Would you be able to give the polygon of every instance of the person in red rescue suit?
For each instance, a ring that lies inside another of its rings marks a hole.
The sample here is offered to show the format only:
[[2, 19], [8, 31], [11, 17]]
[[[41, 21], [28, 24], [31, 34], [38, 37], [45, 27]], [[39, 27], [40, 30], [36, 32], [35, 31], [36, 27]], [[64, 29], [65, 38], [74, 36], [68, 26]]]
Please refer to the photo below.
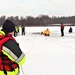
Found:
[[19, 74], [20, 68], [19, 67], [23, 65], [26, 59], [26, 56], [22, 51], [20, 47], [18, 42], [17, 42], [13, 36], [15, 28], [15, 24], [11, 21], [10, 20], [6, 20], [3, 24], [2, 29], [0, 31], [0, 75], [19, 75], [20, 73]]
[[64, 25], [65, 24], [61, 23], [61, 36], [64, 36]]

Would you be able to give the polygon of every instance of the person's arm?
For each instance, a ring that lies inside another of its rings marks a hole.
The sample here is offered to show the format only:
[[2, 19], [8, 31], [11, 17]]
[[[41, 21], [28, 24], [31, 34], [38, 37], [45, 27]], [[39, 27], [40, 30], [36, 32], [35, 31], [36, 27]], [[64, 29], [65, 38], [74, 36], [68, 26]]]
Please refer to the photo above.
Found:
[[3, 52], [7, 53], [10, 58], [12, 58], [12, 60], [13, 60], [19, 64], [20, 65], [22, 65], [25, 61], [26, 57], [24, 53], [22, 51], [19, 46], [19, 44], [12, 40], [9, 40], [9, 41], [5, 43], [2, 49], [3, 49]]

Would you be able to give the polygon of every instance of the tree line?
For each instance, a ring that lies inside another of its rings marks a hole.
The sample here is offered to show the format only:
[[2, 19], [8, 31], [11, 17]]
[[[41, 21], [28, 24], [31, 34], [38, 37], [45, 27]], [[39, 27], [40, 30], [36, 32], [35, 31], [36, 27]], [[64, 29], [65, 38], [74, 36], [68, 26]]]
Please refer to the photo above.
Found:
[[5, 20], [8, 19], [15, 23], [15, 25], [22, 26], [20, 25], [31, 26], [46, 26], [54, 24], [60, 24], [62, 22], [66, 24], [68, 24], [75, 25], [75, 16], [71, 16], [65, 17], [66, 16], [60, 17], [58, 17], [54, 16], [50, 17], [47, 15], [40, 15], [37, 17], [29, 16], [25, 17], [21, 16], [19, 19], [19, 16], [14, 16], [16, 17], [12, 16], [6, 18], [6, 16], [1, 16], [0, 19], [0, 26], [2, 26]]

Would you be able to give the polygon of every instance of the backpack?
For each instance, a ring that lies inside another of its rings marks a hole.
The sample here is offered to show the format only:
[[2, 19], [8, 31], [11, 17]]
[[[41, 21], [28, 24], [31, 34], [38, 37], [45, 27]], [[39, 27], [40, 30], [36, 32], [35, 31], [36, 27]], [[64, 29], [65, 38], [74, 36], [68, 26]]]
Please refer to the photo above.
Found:
[[8, 56], [7, 57], [4, 53], [3, 55], [2, 48], [3, 44], [9, 40], [14, 40], [14, 41], [16, 40], [12, 37], [8, 35], [5, 36], [1, 35], [0, 36], [0, 69], [2, 72], [3, 70], [6, 75], [7, 75], [7, 72], [5, 71], [16, 71], [14, 70], [18, 67], [19, 68], [18, 64], [15, 62], [9, 59]]

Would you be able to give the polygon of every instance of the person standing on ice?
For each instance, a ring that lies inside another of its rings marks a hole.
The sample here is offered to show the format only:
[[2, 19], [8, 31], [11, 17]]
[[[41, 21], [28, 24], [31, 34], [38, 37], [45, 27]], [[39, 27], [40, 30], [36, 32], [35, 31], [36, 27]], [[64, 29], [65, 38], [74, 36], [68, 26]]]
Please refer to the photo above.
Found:
[[61, 23], [61, 36], [64, 36], [64, 25], [65, 24]]
[[25, 35], [25, 25], [23, 25], [21, 26], [22, 34], [23, 35]]
[[18, 44], [17, 42], [13, 36], [12, 36], [14, 33], [15, 28], [15, 24], [9, 20], [6, 20], [3, 24], [3, 26], [1, 30], [0, 31], [0, 75], [19, 75], [20, 69], [19, 67], [23, 65], [26, 59], [26, 56], [22, 51], [19, 46], [19, 42]]

